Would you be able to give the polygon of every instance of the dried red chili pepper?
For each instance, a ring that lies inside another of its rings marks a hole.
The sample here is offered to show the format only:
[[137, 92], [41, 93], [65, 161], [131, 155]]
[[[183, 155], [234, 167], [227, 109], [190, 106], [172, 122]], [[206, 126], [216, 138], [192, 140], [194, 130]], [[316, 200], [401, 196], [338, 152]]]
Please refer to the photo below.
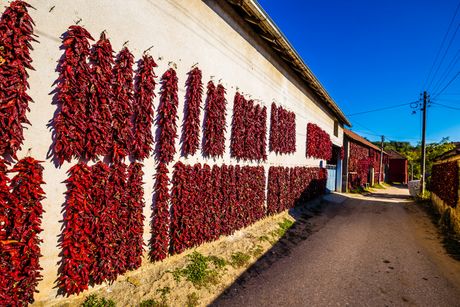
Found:
[[112, 84], [113, 76], [112, 67], [114, 62], [113, 51], [110, 41], [106, 37], [105, 32], [102, 32], [98, 41], [94, 44], [89, 58], [90, 62], [91, 84], [89, 84], [88, 103], [86, 108], [88, 121], [86, 138], [85, 155], [87, 159], [94, 160], [98, 156], [104, 156], [108, 155], [112, 146], [112, 114], [110, 108], [113, 102], [113, 91]]
[[134, 57], [129, 50], [125, 46], [119, 53], [116, 59], [113, 69], [113, 77], [112, 82], [113, 92], [113, 96], [111, 108], [112, 114], [112, 123], [113, 143], [111, 151], [113, 162], [121, 161], [125, 157], [129, 155], [131, 148], [131, 143], [133, 139], [133, 126], [131, 121], [133, 114], [134, 95], [133, 72]]
[[265, 198], [265, 175], [263, 167], [237, 166], [225, 166], [219, 167], [215, 165], [211, 168], [207, 165], [196, 164], [192, 166], [187, 166], [178, 161], [174, 167], [171, 196], [172, 215], [171, 226], [171, 247], [172, 253], [180, 253], [188, 248], [199, 245], [205, 242], [215, 240], [221, 235], [228, 235], [241, 228], [249, 225], [262, 218], [265, 214], [264, 206]]
[[127, 184], [127, 197], [126, 204], [128, 213], [127, 218], [128, 221], [125, 227], [128, 229], [126, 235], [123, 239], [123, 244], [121, 249], [126, 253], [126, 270], [133, 270], [139, 268], [141, 264], [143, 249], [143, 227], [144, 217], [143, 213], [144, 203], [143, 197], [144, 195], [142, 178], [143, 178], [142, 164], [134, 162], [128, 167]]
[[167, 166], [163, 163], [158, 163], [157, 169], [155, 187], [155, 192], [154, 205], [152, 213], [152, 220], [151, 229], [152, 235], [150, 245], [151, 248], [150, 253], [150, 257], [151, 261], [157, 261], [165, 259], [167, 257], [169, 249], [169, 226], [170, 222], [169, 213], [169, 196], [168, 185], [169, 183]]
[[62, 259], [58, 284], [60, 290], [68, 295], [77, 294], [87, 289], [90, 281], [91, 268], [95, 257], [96, 247], [92, 240], [92, 235], [95, 230], [95, 224], [93, 219], [94, 201], [91, 197], [90, 191], [92, 184], [91, 168], [83, 163], [79, 163], [70, 168], [68, 172], [69, 176], [66, 182], [66, 187], [67, 185], [64, 221], [64, 228], [62, 234], [62, 240], [60, 244], [62, 251]]
[[249, 160], [266, 160], [266, 123], [267, 119], [266, 108], [259, 105], [254, 105], [253, 100], [246, 101], [243, 96], [238, 93], [235, 94], [232, 124], [231, 147], [231, 156], [238, 159]]
[[272, 103], [271, 109], [270, 140], [270, 150], [274, 152], [279, 154], [283, 154], [294, 153], [296, 150], [296, 134], [295, 113], [287, 111], [282, 107], [276, 107], [275, 103]]
[[152, 131], [153, 120], [154, 116], [153, 101], [155, 97], [155, 80], [156, 76], [153, 69], [158, 66], [150, 55], [144, 54], [142, 59], [138, 62], [138, 68], [135, 85], [135, 100], [133, 108], [133, 134], [132, 155], [135, 159], [142, 160], [149, 157], [151, 152], [153, 143], [154, 141]]
[[[5, 240], [0, 240], [0, 273], [0, 305], [5, 306], [27, 305], [34, 302], [33, 296], [41, 276], [40, 272], [41, 268], [39, 264], [40, 250], [39, 246], [42, 241], [38, 236], [41, 231], [41, 220], [43, 212], [41, 201], [45, 198], [45, 193], [41, 187], [43, 183], [43, 168], [40, 162], [28, 156], [20, 161], [8, 172], [17, 174], [12, 178], [10, 185], [11, 193], [7, 200], [8, 201], [5, 219], [9, 221], [3, 231]], [[6, 186], [7, 179], [3, 178], [3, 193], [7, 193]], [[3, 172], [6, 169], [3, 164]]]
[[332, 158], [332, 143], [329, 135], [323, 130], [316, 125], [317, 124], [308, 123], [307, 128], [307, 139], [306, 152], [306, 156], [320, 159], [329, 160]]
[[159, 129], [157, 159], [162, 163], [168, 163], [172, 161], [176, 151], [175, 146], [175, 140], [177, 137], [177, 125], [176, 121], [177, 117], [178, 99], [178, 81], [175, 69], [170, 68], [165, 72], [161, 78], [161, 83], [160, 102], [158, 108], [158, 113], [156, 121]]
[[186, 90], [184, 110], [184, 118], [182, 130], [182, 136], [181, 140], [182, 144], [182, 154], [186, 156], [195, 154], [198, 148], [199, 144], [200, 113], [203, 92], [202, 73], [199, 68], [195, 67], [188, 74], [188, 78], [186, 82]]
[[34, 38], [34, 23], [28, 12], [30, 5], [23, 1], [12, 1], [3, 13], [0, 20], [0, 135], [2, 136], [0, 140], [0, 155], [10, 155], [17, 160], [16, 154], [21, 148], [24, 138], [23, 134], [24, 124], [30, 124], [27, 118], [27, 113], [29, 109], [28, 105], [32, 100], [27, 91], [29, 85], [27, 80], [29, 76], [27, 70], [32, 69], [30, 53], [32, 49], [31, 42], [36, 41]]
[[225, 98], [226, 90], [220, 83], [216, 88], [211, 80], [208, 84], [207, 99], [205, 109], [204, 127], [203, 136], [204, 141], [203, 144], [203, 154], [206, 156], [216, 157], [223, 156], [225, 149], [226, 116], [226, 100]]
[[90, 45], [89, 40], [93, 40], [90, 34], [83, 28], [79, 26], [71, 26], [64, 36], [63, 41], [64, 56], [61, 58], [58, 69], [59, 73], [59, 77], [57, 81], [57, 91], [58, 111], [53, 121], [54, 130], [55, 136], [54, 155], [58, 164], [61, 165], [65, 161], [70, 162], [73, 157], [78, 158], [83, 158], [86, 144], [86, 136], [88, 129], [87, 103], [89, 94], [89, 89], [85, 85], [93, 83], [87, 59], [90, 53]]

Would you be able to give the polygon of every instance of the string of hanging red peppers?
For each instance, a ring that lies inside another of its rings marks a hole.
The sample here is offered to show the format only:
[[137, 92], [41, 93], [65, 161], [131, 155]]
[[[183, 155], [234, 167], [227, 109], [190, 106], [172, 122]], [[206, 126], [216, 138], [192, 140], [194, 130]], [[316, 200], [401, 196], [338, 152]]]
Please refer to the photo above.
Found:
[[216, 87], [212, 81], [209, 81], [207, 88], [207, 97], [205, 109], [205, 113], [203, 137], [204, 140], [203, 145], [203, 154], [206, 156], [216, 157], [223, 156], [225, 149], [226, 116], [226, 101], [225, 97], [226, 91], [224, 87], [220, 84]]
[[153, 69], [158, 66], [150, 55], [144, 54], [138, 65], [138, 69], [135, 87], [135, 100], [133, 108], [133, 150], [132, 154], [135, 159], [142, 160], [149, 157], [152, 150], [152, 146], [154, 142], [152, 131], [153, 120], [154, 116], [153, 101], [155, 94], [154, 92], [156, 83], [155, 80], [156, 76]]
[[69, 177], [67, 181], [66, 214], [64, 220], [64, 227], [61, 245], [63, 252], [61, 271], [58, 281], [59, 288], [66, 294], [77, 294], [87, 289], [89, 284], [99, 284], [105, 281], [114, 281], [119, 274], [140, 267], [143, 245], [142, 237], [143, 229], [143, 211], [142, 165], [138, 163], [133, 163], [128, 167], [122, 163], [116, 163], [109, 167], [102, 162], [98, 162], [92, 168], [81, 162], [69, 169]]
[[16, 154], [21, 148], [24, 138], [23, 134], [24, 124], [30, 124], [27, 118], [27, 112], [30, 110], [28, 105], [32, 100], [27, 91], [29, 85], [27, 80], [29, 76], [27, 70], [32, 69], [30, 53], [32, 49], [31, 42], [35, 41], [33, 31], [34, 23], [28, 12], [30, 5], [23, 1], [12, 1], [3, 13], [0, 20], [0, 136], [0, 155], [10, 155], [17, 160]]
[[263, 167], [237, 166], [224, 166], [219, 167], [215, 165], [211, 168], [207, 165], [196, 164], [191, 166], [178, 162], [174, 167], [171, 196], [172, 213], [171, 228], [171, 247], [172, 253], [181, 253], [186, 249], [210, 241], [216, 240], [222, 235], [228, 235], [241, 228], [249, 225], [262, 218], [265, 214], [264, 204], [265, 200], [265, 176]]
[[186, 83], [186, 89], [184, 113], [184, 118], [181, 142], [182, 140], [182, 154], [185, 156], [194, 155], [198, 149], [199, 143], [200, 114], [203, 90], [202, 73], [199, 68], [195, 67], [188, 73], [188, 77]]
[[454, 208], [458, 206], [459, 198], [459, 168], [458, 161], [451, 161], [438, 164], [434, 164], [432, 168], [431, 183], [431, 191], [444, 201], [445, 201], [447, 205]]
[[43, 210], [41, 202], [45, 197], [42, 187], [43, 181], [43, 168], [38, 160], [28, 157], [21, 160], [8, 172], [15, 174], [10, 183], [6, 175], [6, 167], [3, 161], [0, 162], [0, 211], [1, 215], [0, 220], [4, 221], [0, 227], [0, 305], [5, 306], [27, 305], [34, 302], [33, 296], [39, 281], [41, 278], [39, 261], [41, 240], [38, 236], [41, 231], [41, 221]]
[[111, 109], [113, 97], [112, 83], [113, 75], [112, 67], [114, 62], [113, 55], [113, 50], [109, 40], [106, 37], [105, 32], [102, 32], [98, 41], [94, 44], [89, 57], [90, 63], [91, 83], [89, 86], [88, 101], [86, 109], [88, 121], [87, 126], [85, 154], [86, 159], [93, 160], [98, 156], [107, 156], [112, 146], [112, 116]]
[[308, 123], [307, 128], [307, 133], [306, 156], [320, 159], [329, 160], [332, 158], [332, 143], [329, 134], [316, 125], [317, 124]]
[[65, 161], [70, 162], [72, 158], [80, 159], [84, 157], [84, 153], [86, 144], [86, 135], [88, 128], [87, 99], [89, 95], [89, 89], [84, 85], [92, 83], [90, 69], [87, 59], [90, 54], [90, 45], [89, 40], [93, 40], [90, 34], [83, 28], [79, 26], [71, 26], [66, 33], [63, 40], [64, 55], [61, 59], [58, 69], [59, 75], [57, 86], [58, 93], [57, 94], [58, 112], [53, 122], [54, 126], [55, 137], [54, 154], [57, 162], [60, 166]]
[[275, 103], [272, 103], [271, 107], [270, 130], [270, 144], [269, 142], [270, 150], [279, 154], [283, 154], [294, 153], [296, 149], [296, 134], [295, 113], [287, 111], [281, 106], [277, 107]]
[[131, 143], [133, 139], [133, 127], [131, 119], [133, 112], [134, 98], [133, 71], [134, 57], [128, 49], [129, 48], [124, 47], [117, 56], [113, 70], [113, 77], [112, 81], [113, 93], [113, 97], [111, 106], [112, 114], [112, 124], [113, 142], [111, 151], [112, 159], [115, 162], [121, 161], [124, 157], [128, 156], [131, 150]]
[[170, 221], [169, 212], [169, 192], [168, 187], [169, 181], [167, 164], [172, 161], [176, 151], [175, 146], [175, 140], [177, 136], [177, 123], [176, 123], [178, 103], [178, 81], [175, 69], [170, 68], [165, 72], [161, 78], [161, 83], [160, 102], [158, 108], [157, 123], [159, 131], [157, 158], [159, 162], [157, 168], [155, 188], [155, 199], [152, 217], [151, 231], [152, 235], [150, 244], [151, 248], [150, 253], [150, 258], [152, 261], [165, 259], [169, 252], [169, 225]]
[[267, 114], [266, 107], [260, 107], [259, 105], [255, 105], [252, 100], [247, 101], [242, 95], [237, 92], [234, 101], [231, 136], [231, 156], [238, 159], [259, 161], [267, 159], [266, 150], [266, 128]]
[[286, 167], [270, 167], [269, 171], [267, 205], [267, 214], [275, 214], [294, 207], [297, 204], [307, 201], [324, 194], [326, 186], [327, 174], [326, 169], [319, 168], [299, 167], [288, 168]]

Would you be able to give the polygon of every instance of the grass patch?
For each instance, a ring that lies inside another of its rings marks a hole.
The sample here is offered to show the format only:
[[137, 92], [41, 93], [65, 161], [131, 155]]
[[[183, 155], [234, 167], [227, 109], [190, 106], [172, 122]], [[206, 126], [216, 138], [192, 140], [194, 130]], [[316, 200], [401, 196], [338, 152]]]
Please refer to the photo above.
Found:
[[259, 258], [264, 252], [264, 250], [262, 246], [261, 245], [257, 245], [255, 246], [249, 251], [252, 256], [256, 258]]
[[230, 263], [232, 267], [237, 268], [239, 268], [247, 265], [251, 257], [250, 255], [242, 252], [236, 252], [231, 255], [231, 259]]
[[284, 236], [289, 228], [293, 226], [294, 222], [286, 218], [284, 218], [283, 221], [278, 223], [279, 227], [276, 231], [279, 237], [280, 237]]
[[83, 307], [114, 307], [116, 306], [115, 302], [109, 299], [103, 298], [98, 298], [97, 295], [93, 294], [91, 295], [89, 295], [81, 305]]
[[194, 292], [187, 295], [186, 307], [195, 307], [199, 306], [199, 297], [196, 292]]
[[139, 307], [168, 307], [168, 305], [166, 303], [162, 302], [157, 302], [156, 300], [152, 299], [142, 301], [139, 305]]
[[386, 187], [384, 184], [380, 183], [381, 184], [377, 183], [373, 185], [372, 188], [377, 189], [385, 189]]
[[271, 243], [271, 241], [269, 237], [265, 235], [263, 235], [259, 237], [259, 241], [261, 242], [265, 241]]
[[195, 287], [199, 289], [203, 287], [208, 288], [212, 284], [217, 284], [219, 281], [219, 273], [227, 264], [225, 260], [219, 257], [215, 256], [205, 256], [195, 251], [191, 254], [187, 256], [189, 263], [183, 268], [174, 270], [172, 273], [176, 281], [180, 281], [183, 276], [187, 281], [192, 283]]

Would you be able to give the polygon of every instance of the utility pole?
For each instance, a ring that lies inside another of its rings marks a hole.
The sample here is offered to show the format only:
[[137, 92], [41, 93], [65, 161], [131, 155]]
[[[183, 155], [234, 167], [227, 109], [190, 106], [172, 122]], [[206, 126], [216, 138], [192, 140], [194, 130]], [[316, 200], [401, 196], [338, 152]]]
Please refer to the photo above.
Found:
[[421, 110], [423, 112], [422, 115], [422, 146], [421, 151], [422, 149], [421, 156], [421, 193], [423, 197], [425, 190], [425, 171], [426, 161], [425, 163], [426, 155], [426, 125], [427, 107], [427, 103], [429, 98], [427, 93], [425, 90], [423, 93], [423, 106]]
[[379, 177], [378, 183], [381, 184], [382, 177], [383, 173], [383, 168], [382, 170], [383, 164], [383, 158], [384, 142], [385, 138], [382, 134], [381, 139], [381, 149], [380, 160]]

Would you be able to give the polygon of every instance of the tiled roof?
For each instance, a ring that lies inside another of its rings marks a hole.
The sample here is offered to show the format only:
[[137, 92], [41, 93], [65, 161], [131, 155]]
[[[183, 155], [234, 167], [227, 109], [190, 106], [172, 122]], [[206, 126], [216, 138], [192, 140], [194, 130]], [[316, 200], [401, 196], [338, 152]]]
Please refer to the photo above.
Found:
[[364, 138], [352, 131], [347, 129], [344, 129], [344, 134], [351, 139], [357, 142], [361, 143], [361, 144], [374, 149], [378, 151], [382, 150], [381, 149]]

